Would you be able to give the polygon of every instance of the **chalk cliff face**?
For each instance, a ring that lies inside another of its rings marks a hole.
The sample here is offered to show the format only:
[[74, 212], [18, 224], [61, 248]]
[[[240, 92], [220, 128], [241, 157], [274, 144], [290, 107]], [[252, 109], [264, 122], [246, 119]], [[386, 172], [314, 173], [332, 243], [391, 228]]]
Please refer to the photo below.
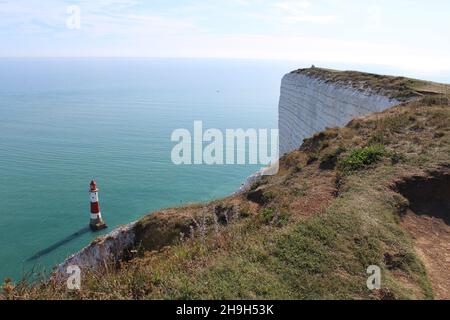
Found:
[[279, 108], [280, 152], [280, 156], [299, 147], [305, 139], [327, 128], [342, 126], [346, 125], [353, 118], [375, 112], [380, 112], [401, 102], [366, 89], [359, 89], [354, 86], [329, 82], [319, 78], [298, 72], [293, 72], [284, 76], [282, 81]]
[[67, 268], [70, 266], [77, 266], [82, 270], [86, 268], [94, 269], [105, 266], [106, 264], [117, 261], [123, 257], [125, 251], [131, 249], [135, 243], [135, 239], [136, 235], [135, 231], [136, 221], [127, 225], [117, 228], [103, 237], [100, 237], [86, 247], [69, 257], [62, 263], [56, 267], [54, 277], [63, 279], [67, 277]]

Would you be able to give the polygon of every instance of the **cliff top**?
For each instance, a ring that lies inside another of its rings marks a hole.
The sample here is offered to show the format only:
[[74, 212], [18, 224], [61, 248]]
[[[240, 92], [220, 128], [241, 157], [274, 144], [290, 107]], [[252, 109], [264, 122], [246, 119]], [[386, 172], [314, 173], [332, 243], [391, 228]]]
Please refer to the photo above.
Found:
[[300, 69], [291, 72], [305, 75], [322, 80], [327, 83], [333, 83], [342, 86], [350, 87], [362, 91], [367, 91], [387, 96], [393, 99], [403, 102], [430, 94], [441, 94], [446, 92], [450, 92], [450, 86], [446, 84], [442, 84], [403, 77], [383, 75], [353, 71], [342, 71], [313, 67], [310, 68]]

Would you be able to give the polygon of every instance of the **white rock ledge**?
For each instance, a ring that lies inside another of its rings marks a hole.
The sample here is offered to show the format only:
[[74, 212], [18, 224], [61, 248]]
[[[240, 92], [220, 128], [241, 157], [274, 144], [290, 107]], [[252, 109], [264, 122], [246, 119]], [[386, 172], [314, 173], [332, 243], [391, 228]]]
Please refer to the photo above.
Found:
[[62, 263], [55, 267], [55, 271], [53, 275], [54, 279], [66, 278], [68, 276], [66, 272], [69, 266], [78, 266], [81, 270], [86, 269], [95, 269], [101, 266], [105, 266], [107, 263], [114, 262], [120, 259], [125, 251], [126, 250], [132, 248], [135, 242], [135, 228], [137, 221], [117, 228], [105, 235], [98, 238], [78, 252], [70, 256]]

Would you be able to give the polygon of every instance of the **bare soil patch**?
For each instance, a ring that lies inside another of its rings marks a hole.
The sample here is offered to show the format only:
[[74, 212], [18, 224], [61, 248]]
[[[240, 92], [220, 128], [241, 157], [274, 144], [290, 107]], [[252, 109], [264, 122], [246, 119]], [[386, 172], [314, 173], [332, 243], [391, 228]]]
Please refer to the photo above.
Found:
[[416, 250], [423, 262], [429, 275], [437, 299], [450, 299], [450, 185], [450, 174], [448, 169], [440, 172], [436, 172], [422, 176], [415, 176], [405, 179], [397, 184], [398, 191], [409, 201], [409, 205], [402, 219], [402, 226], [409, 231], [414, 240]]

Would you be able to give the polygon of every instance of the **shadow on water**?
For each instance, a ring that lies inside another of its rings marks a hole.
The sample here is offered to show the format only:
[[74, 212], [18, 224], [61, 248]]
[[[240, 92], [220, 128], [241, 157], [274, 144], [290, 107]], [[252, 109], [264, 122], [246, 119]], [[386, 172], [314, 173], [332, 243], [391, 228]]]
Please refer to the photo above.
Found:
[[57, 242], [45, 249], [40, 251], [25, 261], [29, 262], [36, 260], [41, 257], [46, 255], [60, 247], [81, 236], [91, 231], [91, 229], [87, 226], [74, 233], [63, 239]]

